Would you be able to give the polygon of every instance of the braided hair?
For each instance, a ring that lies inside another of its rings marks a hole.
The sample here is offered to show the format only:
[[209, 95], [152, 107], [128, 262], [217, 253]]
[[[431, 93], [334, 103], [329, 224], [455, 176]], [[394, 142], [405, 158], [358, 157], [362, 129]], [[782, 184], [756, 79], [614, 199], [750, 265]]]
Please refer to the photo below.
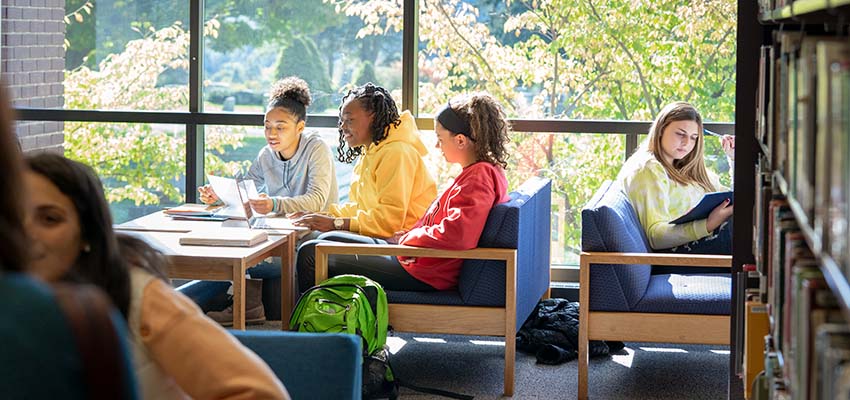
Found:
[[267, 106], [267, 110], [271, 110], [278, 107], [282, 108], [297, 118], [297, 121], [307, 121], [306, 109], [311, 103], [311, 96], [308, 85], [304, 80], [294, 76], [290, 76], [276, 82], [273, 86], [269, 95], [269, 100]]
[[342, 100], [339, 110], [340, 117], [339, 132], [338, 161], [346, 163], [350, 163], [362, 153], [362, 145], [351, 149], [344, 140], [341, 121], [343, 106], [352, 101], [358, 101], [365, 110], [374, 115], [370, 124], [372, 143], [377, 144], [386, 139], [391, 126], [396, 128], [401, 124], [400, 115], [396, 104], [389, 92], [383, 88], [370, 82], [350, 90]]

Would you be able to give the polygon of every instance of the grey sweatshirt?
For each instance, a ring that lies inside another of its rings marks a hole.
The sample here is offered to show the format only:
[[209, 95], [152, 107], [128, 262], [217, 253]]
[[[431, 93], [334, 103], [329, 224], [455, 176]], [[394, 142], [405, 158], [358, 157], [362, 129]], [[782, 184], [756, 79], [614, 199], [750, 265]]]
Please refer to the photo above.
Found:
[[280, 156], [267, 145], [261, 149], [257, 157], [244, 177], [255, 181], [258, 191], [276, 199], [277, 203], [274, 213], [286, 213], [300, 211], [317, 212], [327, 210], [330, 204], [338, 203], [338, 188], [335, 169], [330, 148], [323, 142], [318, 134], [304, 132], [301, 136], [298, 147], [294, 155], [289, 160], [282, 160]]

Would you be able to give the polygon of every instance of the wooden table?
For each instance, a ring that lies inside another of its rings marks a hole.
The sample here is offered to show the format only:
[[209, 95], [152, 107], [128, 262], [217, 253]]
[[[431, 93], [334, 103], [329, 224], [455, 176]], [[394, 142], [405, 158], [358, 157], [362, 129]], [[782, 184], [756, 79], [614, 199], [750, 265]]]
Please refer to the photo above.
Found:
[[281, 257], [281, 308], [282, 330], [288, 330], [288, 317], [291, 313], [294, 302], [295, 284], [294, 280], [295, 246], [300, 231], [280, 230], [267, 230], [269, 238], [266, 242], [250, 247], [185, 246], [179, 244], [179, 238], [191, 230], [229, 229], [235, 226], [245, 228], [245, 221], [199, 221], [175, 220], [166, 216], [161, 211], [115, 226], [116, 231], [135, 234], [165, 254], [169, 258], [168, 277], [180, 279], [222, 280], [233, 281], [233, 304], [234, 328], [245, 330], [245, 278], [246, 270], [269, 257], [276, 256]]

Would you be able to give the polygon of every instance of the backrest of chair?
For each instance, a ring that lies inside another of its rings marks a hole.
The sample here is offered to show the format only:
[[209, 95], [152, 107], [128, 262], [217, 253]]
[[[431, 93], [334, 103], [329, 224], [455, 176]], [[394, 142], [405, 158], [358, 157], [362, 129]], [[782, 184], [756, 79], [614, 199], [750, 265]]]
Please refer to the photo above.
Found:
[[[643, 229], [627, 196], [619, 183], [607, 181], [603, 184], [582, 211], [582, 251], [609, 252], [624, 252], [647, 253], [651, 251]], [[591, 268], [590, 285], [590, 306], [592, 310], [617, 311], [630, 311], [642, 298], [647, 288], [651, 273], [651, 266], [646, 264], [621, 265], [597, 265]]]
[[[549, 268], [551, 201], [551, 183], [549, 179], [534, 177], [525, 182], [510, 194], [510, 201], [497, 205], [491, 210], [477, 247], [500, 248], [517, 248], [517, 262], [533, 266], [532, 268], [522, 268], [517, 265], [517, 304], [525, 304], [530, 302], [519, 297], [526, 296], [533, 299], [531, 303], [535, 304], [549, 283], [549, 274], [531, 272]], [[505, 284], [505, 274], [504, 261], [465, 260], [459, 279], [459, 292], [465, 304], [497, 306], [504, 306]], [[532, 309], [523, 310], [517, 308], [518, 327]]]
[[282, 382], [293, 399], [326, 399], [357, 400], [361, 398], [362, 373], [362, 356], [361, 341], [358, 336], [347, 334], [262, 331], [234, 331], [229, 331], [244, 345], [260, 356]]

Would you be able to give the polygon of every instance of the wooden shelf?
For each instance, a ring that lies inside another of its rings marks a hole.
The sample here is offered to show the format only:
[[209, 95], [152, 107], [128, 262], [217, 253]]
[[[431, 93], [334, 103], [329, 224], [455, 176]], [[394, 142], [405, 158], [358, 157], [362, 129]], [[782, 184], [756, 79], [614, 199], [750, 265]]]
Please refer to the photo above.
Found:
[[760, 16], [761, 22], [792, 22], [813, 17], [817, 18], [824, 17], [828, 17], [837, 12], [841, 12], [845, 11], [846, 6], [850, 5], [850, 0], [795, 0], [791, 4], [772, 11], [763, 12]]
[[827, 254], [820, 254], [818, 258], [820, 262], [821, 270], [829, 286], [836, 298], [838, 298], [845, 320], [850, 321], [850, 286], [840, 266]]

